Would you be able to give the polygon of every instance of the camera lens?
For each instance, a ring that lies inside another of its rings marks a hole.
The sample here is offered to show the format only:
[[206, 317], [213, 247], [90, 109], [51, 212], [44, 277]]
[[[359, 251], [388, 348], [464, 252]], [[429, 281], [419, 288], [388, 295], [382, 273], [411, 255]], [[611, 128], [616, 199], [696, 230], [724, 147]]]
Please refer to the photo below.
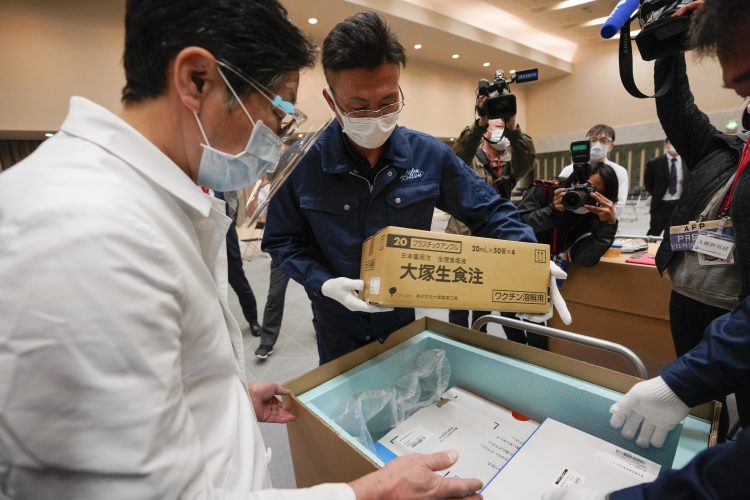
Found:
[[563, 205], [566, 210], [575, 210], [582, 207], [586, 204], [587, 194], [586, 192], [580, 190], [570, 189], [563, 195], [562, 202]]

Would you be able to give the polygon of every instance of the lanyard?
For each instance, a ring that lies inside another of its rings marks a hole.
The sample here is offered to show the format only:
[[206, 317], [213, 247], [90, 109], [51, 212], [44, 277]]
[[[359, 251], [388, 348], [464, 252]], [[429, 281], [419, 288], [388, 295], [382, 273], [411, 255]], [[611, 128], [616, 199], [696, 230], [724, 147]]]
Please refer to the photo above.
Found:
[[735, 178], [729, 191], [723, 201], [719, 211], [719, 216], [722, 217], [728, 210], [731, 205], [733, 194], [740, 177], [750, 161], [750, 140], [745, 145], [740, 160]]

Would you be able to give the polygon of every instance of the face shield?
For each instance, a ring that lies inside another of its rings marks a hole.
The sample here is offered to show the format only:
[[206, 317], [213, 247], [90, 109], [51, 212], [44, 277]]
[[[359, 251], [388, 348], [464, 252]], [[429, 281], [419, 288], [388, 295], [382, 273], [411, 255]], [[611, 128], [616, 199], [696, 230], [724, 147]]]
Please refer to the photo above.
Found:
[[264, 213], [268, 205], [283, 184], [288, 179], [328, 126], [333, 120], [328, 106], [320, 91], [326, 85], [321, 70], [304, 70], [301, 75], [297, 102], [295, 108], [300, 107], [308, 111], [303, 120], [289, 119], [290, 126], [285, 128], [285, 122], [282, 120], [282, 129], [279, 134], [283, 142], [280, 158], [274, 169], [270, 170], [253, 185], [238, 193], [239, 203], [245, 207], [244, 213], [238, 217], [238, 224], [247, 227], [252, 227]]

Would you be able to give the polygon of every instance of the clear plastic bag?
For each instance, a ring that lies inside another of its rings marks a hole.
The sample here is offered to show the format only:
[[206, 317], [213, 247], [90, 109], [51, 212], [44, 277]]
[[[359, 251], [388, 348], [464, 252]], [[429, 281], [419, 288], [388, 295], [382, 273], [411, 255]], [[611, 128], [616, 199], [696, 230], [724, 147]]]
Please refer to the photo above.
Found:
[[444, 350], [434, 349], [420, 353], [415, 359], [415, 368], [397, 378], [391, 387], [380, 389], [371, 389], [353, 396], [343, 403], [333, 415], [333, 420], [347, 432], [359, 441], [362, 445], [375, 452], [374, 441], [402, 422], [419, 409], [436, 402], [448, 388], [451, 374], [450, 364]]

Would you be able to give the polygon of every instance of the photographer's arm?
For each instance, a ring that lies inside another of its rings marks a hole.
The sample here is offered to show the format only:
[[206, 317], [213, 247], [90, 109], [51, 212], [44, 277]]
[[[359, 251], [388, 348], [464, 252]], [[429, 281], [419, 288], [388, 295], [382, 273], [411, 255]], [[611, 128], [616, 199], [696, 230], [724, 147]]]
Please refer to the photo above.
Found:
[[552, 230], [562, 217], [562, 213], [555, 209], [553, 204], [546, 201], [544, 189], [538, 187], [532, 186], [524, 195], [518, 207], [519, 215], [522, 221], [531, 227], [537, 235], [547, 231]]
[[684, 55], [657, 60], [654, 69], [654, 80], [657, 89], [665, 81], [673, 67], [675, 73], [673, 86], [665, 96], [656, 98], [656, 106], [659, 120], [671, 143], [682, 157], [688, 169], [693, 168], [705, 154], [707, 148], [719, 133], [716, 128], [711, 125], [708, 117], [696, 105], [689, 83]]
[[580, 266], [585, 267], [591, 267], [595, 266], [613, 243], [617, 229], [617, 223], [605, 223], [595, 218], [591, 227], [591, 232], [580, 238], [573, 244], [569, 250], [571, 261]]
[[[472, 125], [465, 128], [464, 129], [452, 147], [455, 154], [467, 165], [471, 165], [475, 154], [481, 141], [483, 135], [487, 130], [489, 123], [486, 114], [483, 116], [479, 116]], [[486, 96], [478, 96], [476, 103], [476, 108], [478, 112], [482, 112], [485, 106]]]
[[520, 126], [510, 127], [515, 121], [514, 119], [508, 123], [509, 127], [505, 129], [505, 134], [509, 139], [512, 153], [511, 164], [511, 176], [514, 184], [527, 175], [533, 168], [536, 155], [533, 139], [528, 135], [522, 132]]
[[468, 165], [471, 165], [476, 152], [482, 139], [483, 134], [487, 131], [487, 126], [482, 127], [479, 123], [479, 120], [475, 120], [473, 125], [464, 129], [454, 144], [452, 148], [454, 152], [462, 161]]

